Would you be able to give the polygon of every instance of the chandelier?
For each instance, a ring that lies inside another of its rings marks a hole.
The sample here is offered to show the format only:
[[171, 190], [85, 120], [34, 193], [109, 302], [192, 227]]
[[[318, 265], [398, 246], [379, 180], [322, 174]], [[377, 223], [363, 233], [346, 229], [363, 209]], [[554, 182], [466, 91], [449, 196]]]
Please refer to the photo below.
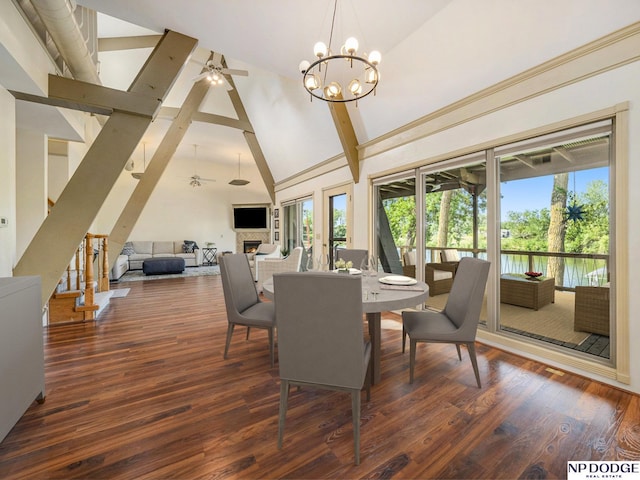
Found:
[[379, 80], [379, 73], [377, 67], [381, 60], [381, 52], [374, 50], [367, 54], [358, 55], [358, 42], [356, 38], [352, 37], [347, 38], [340, 50], [340, 54], [333, 54], [331, 48], [337, 5], [337, 0], [335, 0], [329, 42], [329, 46], [321, 42], [317, 42], [314, 47], [314, 53], [317, 58], [313, 63], [303, 60], [299, 65], [299, 69], [303, 75], [303, 86], [311, 96], [327, 102], [338, 102], [342, 103], [356, 101], [374, 92]]

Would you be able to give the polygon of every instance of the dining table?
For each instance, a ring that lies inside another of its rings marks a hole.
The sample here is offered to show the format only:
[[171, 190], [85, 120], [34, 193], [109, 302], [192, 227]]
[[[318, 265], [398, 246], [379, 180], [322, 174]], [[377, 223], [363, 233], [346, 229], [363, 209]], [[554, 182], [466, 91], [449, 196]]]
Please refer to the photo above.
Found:
[[[422, 304], [429, 298], [429, 288], [426, 283], [414, 280], [410, 281], [405, 277], [383, 272], [378, 272], [373, 275], [357, 274], [362, 276], [362, 301], [363, 311], [366, 315], [371, 345], [371, 378], [373, 384], [381, 382], [381, 346], [382, 312], [414, 307]], [[262, 287], [264, 296], [271, 300], [275, 299], [273, 277], [264, 282]], [[334, 273], [341, 276], [346, 273]]]

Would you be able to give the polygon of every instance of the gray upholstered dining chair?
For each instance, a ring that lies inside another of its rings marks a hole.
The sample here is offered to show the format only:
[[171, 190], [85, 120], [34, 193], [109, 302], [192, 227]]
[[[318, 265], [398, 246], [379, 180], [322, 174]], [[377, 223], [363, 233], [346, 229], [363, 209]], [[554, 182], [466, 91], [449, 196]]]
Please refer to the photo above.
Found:
[[250, 327], [265, 329], [268, 331], [271, 365], [274, 366], [274, 331], [276, 326], [274, 306], [272, 302], [264, 302], [260, 300], [256, 288], [253, 275], [247, 256], [243, 254], [231, 254], [220, 257], [220, 267], [228, 324], [224, 354], [226, 360], [235, 324], [248, 327], [247, 335]]
[[363, 260], [367, 259], [368, 255], [368, 250], [364, 249], [336, 249], [335, 260], [351, 261], [353, 268], [359, 268], [362, 264]]
[[364, 341], [361, 277], [323, 272], [274, 273], [274, 300], [278, 322], [278, 336], [279, 368], [281, 383], [278, 440], [278, 448], [282, 447], [283, 435], [290, 385], [307, 386], [332, 390], [347, 391], [351, 393], [353, 433], [354, 437], [355, 463], [359, 465], [361, 391], [366, 382], [367, 401], [370, 397], [370, 368], [371, 344]]
[[490, 266], [490, 262], [470, 257], [465, 257], [461, 260], [450, 292], [445, 307], [442, 311], [406, 311], [402, 312], [403, 324], [403, 338], [402, 351], [405, 351], [406, 335], [410, 338], [410, 383], [413, 383], [416, 352], [417, 342], [436, 343], [452, 343], [456, 345], [458, 356], [461, 361], [460, 344], [467, 346], [477, 382], [478, 387], [481, 388], [481, 384], [474, 344]]

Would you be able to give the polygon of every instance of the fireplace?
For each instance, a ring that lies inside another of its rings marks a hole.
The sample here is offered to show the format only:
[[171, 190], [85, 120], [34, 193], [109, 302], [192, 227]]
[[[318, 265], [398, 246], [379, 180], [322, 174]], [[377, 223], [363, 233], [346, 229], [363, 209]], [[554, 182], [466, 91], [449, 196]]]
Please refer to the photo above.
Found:
[[261, 240], [244, 240], [243, 243], [243, 252], [246, 253], [254, 253], [262, 242]]

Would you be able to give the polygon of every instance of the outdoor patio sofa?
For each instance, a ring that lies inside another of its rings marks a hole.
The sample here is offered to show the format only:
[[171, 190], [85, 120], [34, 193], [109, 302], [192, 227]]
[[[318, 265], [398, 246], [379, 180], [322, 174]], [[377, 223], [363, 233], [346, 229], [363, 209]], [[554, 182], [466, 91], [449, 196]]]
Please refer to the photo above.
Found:
[[581, 331], [593, 333], [606, 336], [610, 335], [610, 288], [607, 286], [575, 286], [575, 293], [574, 324], [574, 331]]

